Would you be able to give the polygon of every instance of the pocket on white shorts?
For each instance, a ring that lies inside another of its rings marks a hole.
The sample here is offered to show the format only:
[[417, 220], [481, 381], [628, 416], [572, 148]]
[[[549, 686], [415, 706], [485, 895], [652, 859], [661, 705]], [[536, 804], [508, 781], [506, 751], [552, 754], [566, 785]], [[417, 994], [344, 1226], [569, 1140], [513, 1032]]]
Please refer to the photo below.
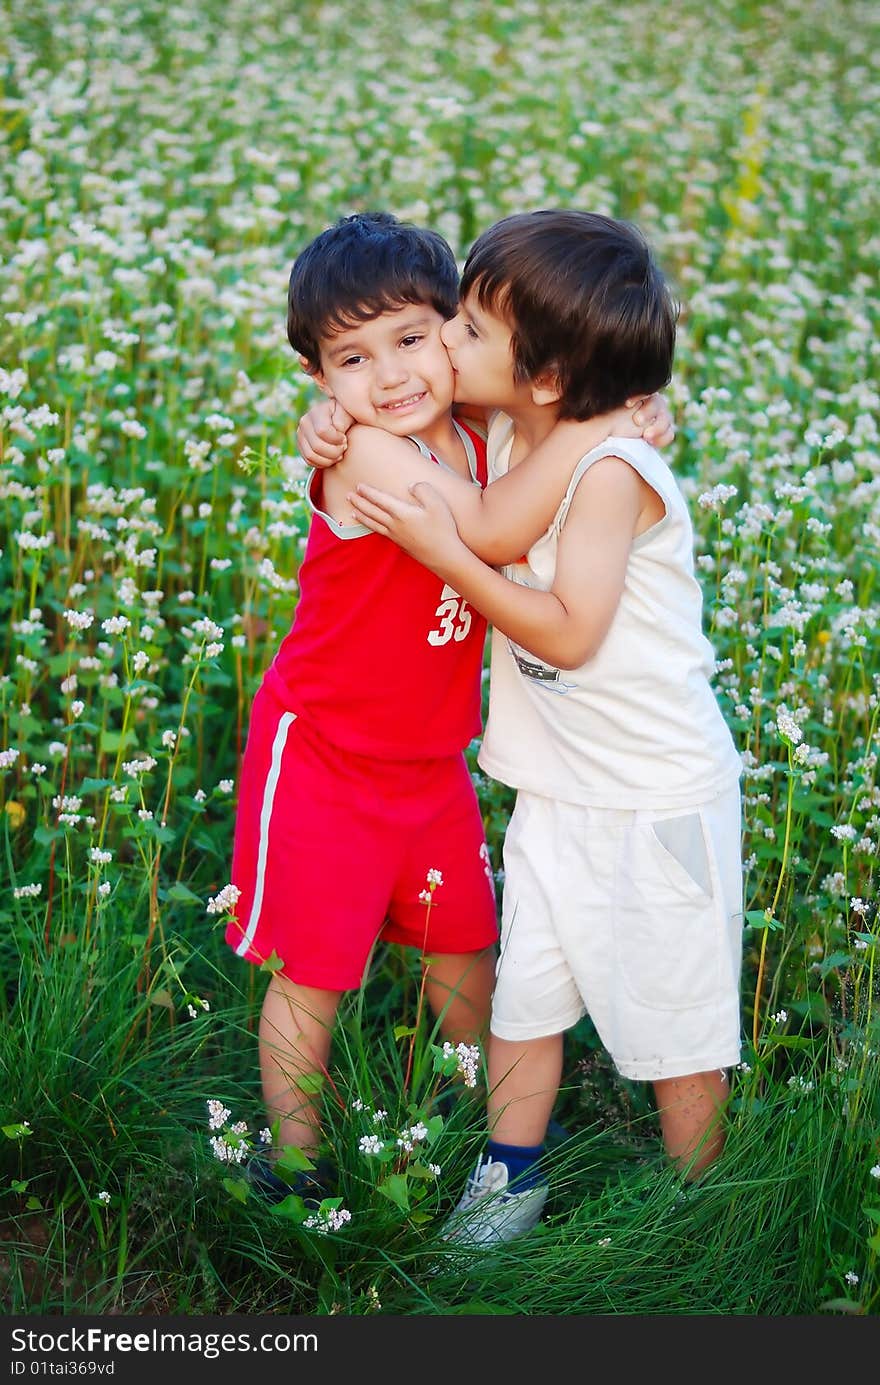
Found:
[[654, 1009], [681, 1010], [714, 1002], [720, 994], [724, 932], [724, 908], [713, 858], [712, 843], [699, 813], [692, 812], [654, 822], [637, 819], [622, 835], [615, 894], [615, 936], [620, 974], [628, 991], [641, 1004]]

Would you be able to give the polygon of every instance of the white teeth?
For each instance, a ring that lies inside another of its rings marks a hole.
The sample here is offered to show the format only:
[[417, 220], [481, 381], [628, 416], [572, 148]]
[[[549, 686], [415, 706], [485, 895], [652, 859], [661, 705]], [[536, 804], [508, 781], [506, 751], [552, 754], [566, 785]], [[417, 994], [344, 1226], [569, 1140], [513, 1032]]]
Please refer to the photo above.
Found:
[[405, 399], [381, 406], [387, 410], [393, 410], [413, 404], [422, 398], [422, 392], [409, 397]]

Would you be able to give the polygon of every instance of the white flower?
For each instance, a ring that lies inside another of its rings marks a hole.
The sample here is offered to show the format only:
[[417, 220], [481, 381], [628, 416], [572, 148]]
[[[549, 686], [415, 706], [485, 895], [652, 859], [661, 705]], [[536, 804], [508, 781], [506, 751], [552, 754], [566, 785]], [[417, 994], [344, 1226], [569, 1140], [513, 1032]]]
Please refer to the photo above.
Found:
[[122, 634], [131, 624], [129, 618], [123, 615], [119, 615], [103, 620], [101, 627], [106, 634], [115, 635]]
[[72, 630], [81, 631], [88, 629], [92, 624], [94, 620], [94, 613], [88, 609], [80, 612], [68, 609], [66, 609], [63, 614]]
[[880, 1164], [875, 1164], [869, 1171], [870, 1175], [876, 1179], [880, 1180]]
[[209, 1128], [213, 1130], [217, 1130], [223, 1127], [231, 1114], [231, 1110], [223, 1105], [223, 1103], [216, 1099], [208, 1099], [206, 1103], [208, 1108], [209, 1116]]
[[802, 739], [803, 734], [800, 727], [785, 707], [780, 707], [777, 712], [777, 725], [779, 732], [783, 739], [795, 747]]
[[860, 1282], [860, 1278], [858, 1274], [851, 1270], [844, 1275], [845, 1280], [849, 1285], [854, 1287]]
[[9, 769], [15, 764], [20, 755], [20, 750], [16, 748], [11, 748], [0, 751], [0, 770]]
[[42, 883], [37, 882], [13, 888], [13, 895], [15, 899], [30, 898], [36, 898], [42, 893]]
[[97, 1195], [97, 1199], [106, 1205], [110, 1203], [111, 1199], [111, 1196], [108, 1191], [102, 1190]]
[[444, 1057], [450, 1057], [455, 1056], [457, 1060], [458, 1072], [462, 1074], [466, 1086], [473, 1089], [476, 1085], [480, 1059], [480, 1049], [474, 1045], [467, 1045], [462, 1042], [454, 1046], [447, 1040], [443, 1045], [442, 1052]]
[[851, 842], [856, 840], [858, 834], [855, 827], [850, 824], [836, 824], [831, 827], [831, 834], [838, 840], [849, 841]]
[[347, 1223], [351, 1221], [351, 1212], [344, 1208], [336, 1209], [321, 1209], [316, 1213], [308, 1217], [303, 1224], [304, 1228], [311, 1229], [323, 1234], [339, 1230]]
[[219, 792], [227, 794], [232, 792], [234, 785], [234, 780], [226, 778], [219, 781], [217, 787]]
[[241, 894], [241, 890], [230, 882], [217, 895], [209, 899], [206, 910], [209, 914], [221, 914], [232, 912]]
[[382, 1152], [384, 1143], [380, 1137], [373, 1134], [361, 1136], [358, 1146], [360, 1152], [365, 1155], [376, 1155]]
[[110, 883], [105, 881], [98, 886], [97, 892], [100, 897], [105, 898], [110, 894], [112, 888]]

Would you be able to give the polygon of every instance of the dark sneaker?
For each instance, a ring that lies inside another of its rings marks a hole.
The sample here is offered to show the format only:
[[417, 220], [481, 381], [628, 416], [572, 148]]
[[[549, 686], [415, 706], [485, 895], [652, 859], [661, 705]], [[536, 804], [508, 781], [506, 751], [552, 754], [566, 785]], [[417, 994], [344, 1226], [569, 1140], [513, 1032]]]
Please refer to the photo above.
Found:
[[272, 1161], [262, 1156], [253, 1156], [247, 1163], [247, 1180], [262, 1201], [274, 1206], [292, 1194], [300, 1196], [307, 1205], [317, 1207], [323, 1199], [333, 1196], [333, 1186], [336, 1176], [335, 1170], [325, 1161], [320, 1161], [316, 1169], [296, 1172], [283, 1179], [275, 1170]]

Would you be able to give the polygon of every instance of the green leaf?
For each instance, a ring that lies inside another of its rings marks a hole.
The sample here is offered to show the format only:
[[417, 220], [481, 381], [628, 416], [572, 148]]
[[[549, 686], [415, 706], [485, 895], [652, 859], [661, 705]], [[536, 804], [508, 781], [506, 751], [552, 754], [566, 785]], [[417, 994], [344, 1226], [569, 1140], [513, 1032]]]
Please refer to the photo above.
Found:
[[406, 1174], [393, 1174], [377, 1186], [377, 1191], [400, 1207], [404, 1211], [409, 1211], [409, 1199]]
[[281, 1155], [273, 1167], [283, 1179], [290, 1173], [309, 1171], [315, 1169], [315, 1164], [306, 1153], [296, 1146], [285, 1145], [282, 1150]]
[[167, 891], [165, 897], [166, 899], [189, 904], [202, 903], [201, 897], [197, 895], [187, 886], [181, 882], [175, 882]]
[[223, 1178], [222, 1185], [230, 1194], [235, 1199], [241, 1203], [246, 1203], [248, 1199], [249, 1193], [248, 1184], [242, 1179]]
[[60, 837], [64, 834], [64, 829], [60, 827], [50, 828], [43, 826], [38, 826], [33, 833], [33, 839], [40, 844], [48, 844]]
[[410, 1213], [410, 1221], [416, 1225], [423, 1225], [429, 1223], [434, 1219], [432, 1214], [423, 1210], [417, 1209]]
[[849, 1299], [843, 1298], [838, 1298], [826, 1301], [819, 1305], [820, 1311], [839, 1312], [854, 1315], [860, 1314], [864, 1311], [859, 1303]]
[[823, 978], [832, 970], [838, 967], [844, 967], [850, 965], [854, 959], [849, 953], [841, 951], [837, 951], [824, 958], [818, 967], [819, 973]]
[[871, 1220], [880, 1226], [880, 1207], [864, 1206], [862, 1209], [865, 1215]]
[[417, 1032], [417, 1026], [396, 1025], [393, 1032], [395, 1040], [397, 1040], [415, 1035]]
[[301, 1225], [309, 1214], [302, 1197], [296, 1194], [292, 1193], [270, 1208], [271, 1214]]
[[260, 972], [274, 973], [282, 969], [284, 965], [284, 961], [277, 954], [273, 949], [270, 956], [260, 965]]
[[163, 1007], [169, 1009], [174, 1009], [174, 1004], [173, 999], [169, 991], [165, 989], [158, 989], [151, 992], [149, 998], [150, 1004]]
[[20, 1180], [12, 1179], [10, 1186], [12, 1191], [19, 1194], [26, 1192], [30, 1180]]
[[113, 787], [115, 782], [113, 779], [91, 778], [87, 778], [82, 781], [80, 786], [82, 793], [86, 794], [94, 792], [98, 792]]
[[432, 1145], [442, 1132], [444, 1124], [444, 1119], [442, 1115], [437, 1114], [424, 1121], [427, 1128], [427, 1142]]
[[25, 1203], [25, 1210], [32, 1211], [42, 1210], [43, 1206], [39, 1198], [35, 1196], [30, 1196]]
[[407, 1170], [408, 1175], [412, 1178], [434, 1181], [436, 1177], [427, 1166], [418, 1161], [408, 1163]]
[[320, 1093], [323, 1087], [325, 1079], [323, 1073], [304, 1073], [296, 1075], [295, 1082], [297, 1088], [307, 1095], [314, 1095]]
[[768, 929], [771, 931], [781, 930], [784, 925], [779, 921], [771, 917], [769, 920], [764, 910], [750, 910], [745, 913], [746, 926], [757, 929]]
[[112, 754], [137, 742], [134, 732], [130, 730], [124, 733], [106, 730], [101, 734], [100, 743], [100, 748], [103, 753]]
[[870, 1249], [876, 1253], [880, 1253], [880, 1232], [867, 1239], [867, 1244]]
[[29, 1126], [22, 1123], [18, 1123], [0, 1127], [4, 1135], [9, 1139], [17, 1139], [29, 1136], [34, 1132]]
[[880, 943], [880, 937], [869, 933], [856, 932], [852, 935], [860, 941], [864, 943], [869, 947], [877, 947]]

